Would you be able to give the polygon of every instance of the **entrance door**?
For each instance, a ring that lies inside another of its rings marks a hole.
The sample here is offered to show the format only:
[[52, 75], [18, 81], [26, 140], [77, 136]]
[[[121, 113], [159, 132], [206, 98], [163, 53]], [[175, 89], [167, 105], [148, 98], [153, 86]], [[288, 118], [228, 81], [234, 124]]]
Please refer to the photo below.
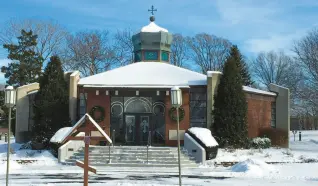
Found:
[[126, 144], [131, 145], [147, 145], [148, 141], [149, 131], [151, 130], [150, 119], [151, 115], [143, 114], [126, 114], [125, 117], [125, 136]]
[[136, 116], [134, 115], [125, 115], [125, 139], [126, 143], [130, 144], [135, 143], [136, 139]]
[[139, 118], [139, 128], [140, 144], [142, 145], [146, 145], [148, 144], [148, 140], [150, 128], [150, 116], [148, 115], [140, 115]]

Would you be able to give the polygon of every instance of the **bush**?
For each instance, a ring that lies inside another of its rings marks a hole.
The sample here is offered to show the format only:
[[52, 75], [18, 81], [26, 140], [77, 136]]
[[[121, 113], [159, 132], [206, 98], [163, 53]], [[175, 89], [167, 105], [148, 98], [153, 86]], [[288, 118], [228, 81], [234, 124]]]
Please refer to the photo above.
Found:
[[274, 146], [284, 147], [288, 147], [288, 135], [289, 131], [286, 131], [282, 129], [272, 128], [263, 128], [259, 130], [260, 134], [258, 135], [267, 137], [271, 140], [271, 144]]
[[262, 149], [268, 148], [271, 147], [271, 140], [268, 138], [262, 138], [259, 137], [251, 139], [250, 143], [251, 148]]

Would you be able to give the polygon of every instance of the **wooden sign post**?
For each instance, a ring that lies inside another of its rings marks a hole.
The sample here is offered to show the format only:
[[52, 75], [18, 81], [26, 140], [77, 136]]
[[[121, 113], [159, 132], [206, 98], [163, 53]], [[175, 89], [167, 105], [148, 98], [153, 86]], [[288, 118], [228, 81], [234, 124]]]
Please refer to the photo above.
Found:
[[[85, 114], [74, 126], [67, 135], [63, 138], [62, 143], [65, 143], [66, 141], [73, 140], [84, 140], [85, 145], [84, 156], [84, 163], [80, 161], [76, 161], [76, 165], [84, 169], [84, 186], [88, 186], [88, 171], [92, 172], [96, 174], [97, 170], [93, 167], [89, 166], [89, 147], [91, 140], [104, 140], [106, 139], [112, 145], [112, 141], [109, 137], [93, 119], [87, 114]], [[91, 136], [91, 132], [96, 130], [100, 132], [101, 136], [97, 137], [93, 136]], [[85, 136], [71, 136], [77, 132], [85, 132]], [[85, 123], [87, 124], [83, 127], [79, 127]], [[90, 121], [90, 123], [88, 122], [86, 121]]]

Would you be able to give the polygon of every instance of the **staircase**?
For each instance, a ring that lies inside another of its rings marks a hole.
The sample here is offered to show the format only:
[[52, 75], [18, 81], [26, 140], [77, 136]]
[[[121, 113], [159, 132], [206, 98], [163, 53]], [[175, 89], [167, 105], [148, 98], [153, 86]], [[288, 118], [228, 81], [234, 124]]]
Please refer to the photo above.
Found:
[[[125, 167], [178, 167], [178, 156], [177, 147], [149, 147], [148, 152], [148, 163], [147, 160], [147, 146], [110, 146], [110, 164], [109, 161], [109, 146], [91, 146], [89, 149], [89, 164], [92, 166], [102, 166]], [[180, 159], [182, 167], [198, 167], [193, 157], [188, 156], [186, 151], [182, 149], [180, 155]], [[64, 164], [71, 165], [75, 165], [76, 160], [84, 161], [84, 148], [73, 154], [70, 158], [66, 160]]]

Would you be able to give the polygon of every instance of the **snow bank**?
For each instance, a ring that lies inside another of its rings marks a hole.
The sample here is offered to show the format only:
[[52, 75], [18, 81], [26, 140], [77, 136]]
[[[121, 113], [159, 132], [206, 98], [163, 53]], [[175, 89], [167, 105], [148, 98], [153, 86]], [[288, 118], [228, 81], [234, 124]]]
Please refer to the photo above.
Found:
[[278, 172], [273, 166], [266, 163], [264, 161], [252, 159], [247, 159], [247, 160], [240, 162], [231, 167], [231, 171], [236, 172], [242, 172], [246, 173], [250, 175], [258, 176], [262, 176], [267, 173]]
[[64, 137], [68, 132], [69, 134], [69, 131], [73, 128], [71, 127], [65, 127], [60, 129], [55, 133], [55, 134], [50, 140], [51, 143], [57, 143], [61, 142]]
[[[22, 166], [15, 161], [10, 160], [10, 165], [9, 163], [10, 168], [10, 172], [12, 170], [20, 169], [21, 167]], [[0, 174], [5, 174], [6, 172], [7, 165], [7, 161], [0, 161]]]
[[218, 143], [217, 142], [213, 137], [210, 130], [206, 128], [193, 127], [188, 130], [204, 143], [207, 147], [211, 147], [218, 146]]

